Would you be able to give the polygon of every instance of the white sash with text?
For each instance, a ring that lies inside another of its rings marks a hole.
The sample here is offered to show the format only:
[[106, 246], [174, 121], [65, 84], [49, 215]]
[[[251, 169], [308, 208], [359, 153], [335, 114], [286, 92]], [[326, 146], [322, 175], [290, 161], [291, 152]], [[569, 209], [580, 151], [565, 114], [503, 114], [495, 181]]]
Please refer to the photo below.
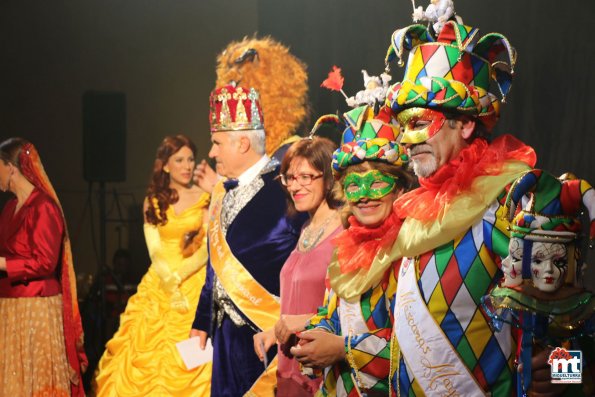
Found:
[[400, 269], [396, 297], [394, 331], [402, 354], [409, 369], [414, 375], [417, 382], [428, 396], [487, 396], [463, 362], [429, 311], [422, 297], [418, 287], [414, 261], [409, 258], [404, 258]]

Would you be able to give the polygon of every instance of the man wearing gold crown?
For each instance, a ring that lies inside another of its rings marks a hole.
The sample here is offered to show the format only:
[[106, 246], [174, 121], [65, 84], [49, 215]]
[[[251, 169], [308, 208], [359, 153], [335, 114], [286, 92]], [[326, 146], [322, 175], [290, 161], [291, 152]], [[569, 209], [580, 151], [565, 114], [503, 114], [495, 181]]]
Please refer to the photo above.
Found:
[[279, 172], [279, 163], [265, 155], [265, 135], [262, 115], [257, 90], [228, 85], [215, 90], [210, 96], [211, 149], [208, 156], [215, 159], [217, 172], [226, 178], [215, 185], [210, 206], [208, 235], [210, 256], [206, 281], [201, 294], [191, 335], [198, 335], [204, 348], [207, 337], [211, 337], [214, 351], [211, 390], [212, 396], [273, 395], [276, 381], [276, 348], [270, 349], [266, 368], [253, 351], [253, 337], [255, 333], [273, 327], [279, 317], [279, 273], [284, 262], [296, 244], [304, 217], [287, 218], [286, 213], [286, 200], [280, 184], [275, 179]]
[[[387, 61], [402, 56], [405, 49], [410, 52], [403, 80], [391, 87], [387, 100], [405, 132], [401, 143], [406, 145], [414, 171], [419, 178], [420, 187], [404, 195], [395, 202], [395, 210], [405, 221], [390, 255], [404, 257], [399, 273], [394, 312], [394, 337], [391, 351], [394, 391], [400, 395], [499, 396], [513, 395], [515, 381], [514, 344], [510, 328], [496, 333], [490, 326], [490, 319], [481, 309], [481, 300], [501, 278], [500, 258], [507, 255], [509, 235], [503, 215], [503, 200], [511, 182], [535, 165], [536, 157], [533, 149], [509, 135], [500, 136], [490, 143], [487, 139], [499, 116], [500, 100], [489, 91], [490, 80], [494, 78], [503, 96], [509, 91], [516, 54], [505, 37], [497, 33], [481, 36], [476, 28], [448, 21], [436, 36], [424, 25], [414, 25], [395, 31]], [[505, 54], [507, 61], [499, 59]]]
[[[291, 144], [298, 140], [297, 131], [308, 117], [308, 77], [305, 64], [291, 53], [288, 47], [271, 37], [259, 37], [253, 36], [230, 42], [217, 57], [216, 73], [217, 77], [216, 86], [235, 84], [255, 88], [259, 93], [262, 109], [267, 115], [265, 122], [266, 136], [265, 149], [267, 154], [281, 162], [285, 153]], [[217, 179], [215, 173], [204, 160], [197, 167], [195, 174], [202, 188], [210, 192]], [[279, 93], [282, 93], [283, 100], [279, 100]]]

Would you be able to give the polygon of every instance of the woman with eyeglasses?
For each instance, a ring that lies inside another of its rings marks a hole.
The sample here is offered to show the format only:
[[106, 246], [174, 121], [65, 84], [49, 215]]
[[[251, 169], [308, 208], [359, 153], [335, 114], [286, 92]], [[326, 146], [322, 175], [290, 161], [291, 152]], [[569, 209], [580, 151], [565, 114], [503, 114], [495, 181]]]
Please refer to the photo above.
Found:
[[312, 396], [319, 387], [320, 379], [311, 379], [301, 373], [298, 363], [289, 355], [289, 349], [295, 340], [295, 333], [304, 330], [308, 319], [316, 313], [318, 307], [323, 303], [325, 292], [325, 279], [333, 248], [331, 241], [342, 229], [338, 208], [342, 204], [334, 197], [333, 190], [334, 181], [331, 167], [332, 155], [335, 145], [326, 138], [315, 137], [303, 139], [293, 144], [288, 150], [282, 162], [280, 170], [280, 180], [288, 195], [288, 209], [290, 213], [306, 212], [310, 215], [310, 219], [302, 230], [297, 246], [285, 262], [280, 275], [281, 316], [274, 328], [254, 335], [254, 349], [260, 359], [264, 361], [264, 354], [277, 341], [280, 345], [278, 356], [277, 387], [277, 396]]
[[324, 370], [321, 396], [389, 395], [390, 341], [392, 331], [392, 306], [396, 289], [396, 278], [401, 258], [392, 258], [387, 254], [396, 239], [401, 223], [392, 210], [393, 202], [411, 186], [412, 177], [405, 169], [407, 158], [402, 147], [396, 141], [399, 135], [399, 127], [391, 123], [390, 111], [382, 108], [377, 116], [371, 107], [364, 106], [344, 114], [350, 126], [345, 130], [341, 147], [333, 154], [333, 167], [341, 190], [346, 200], [349, 214], [347, 228], [335, 238], [336, 252], [328, 269], [330, 290], [324, 305], [310, 321], [307, 331], [298, 333], [299, 343], [289, 350], [303, 366]]

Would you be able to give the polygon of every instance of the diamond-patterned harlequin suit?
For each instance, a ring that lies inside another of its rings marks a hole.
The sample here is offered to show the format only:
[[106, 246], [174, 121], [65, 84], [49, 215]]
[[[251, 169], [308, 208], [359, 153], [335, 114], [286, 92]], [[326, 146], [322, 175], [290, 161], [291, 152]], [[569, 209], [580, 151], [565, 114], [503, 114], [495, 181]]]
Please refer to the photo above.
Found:
[[346, 345], [350, 343], [350, 347], [357, 371], [345, 360], [324, 369], [323, 380], [320, 392], [323, 396], [344, 396], [355, 397], [360, 396], [353, 380], [360, 377], [368, 395], [387, 395], [389, 388], [390, 350], [389, 346], [392, 332], [392, 310], [396, 289], [396, 278], [400, 259], [387, 269], [380, 283], [362, 294], [355, 305], [361, 312], [363, 322], [354, 326], [360, 328], [362, 332], [355, 332], [349, 342], [348, 330], [342, 329], [340, 319], [340, 312], [345, 302], [330, 289], [318, 314], [310, 320], [311, 328], [330, 332], [336, 335], [344, 336]]
[[[512, 394], [514, 345], [511, 330], [506, 328], [497, 333], [491, 329], [489, 319], [481, 310], [481, 297], [487, 294], [500, 278], [500, 256], [507, 256], [508, 241], [503, 203], [509, 184], [533, 166], [536, 160], [534, 151], [511, 136], [503, 135], [489, 143], [481, 138], [474, 138], [452, 158], [427, 178], [419, 177], [420, 187], [398, 198], [394, 207], [404, 221], [392, 253], [404, 256], [398, 290], [415, 297], [413, 307], [423, 314], [424, 328], [415, 335], [432, 332], [425, 349], [412, 350], [409, 338], [416, 332], [401, 321], [394, 322], [395, 339], [401, 338], [391, 350], [394, 390], [398, 395], [415, 396], [438, 394], [437, 382], [448, 391], [464, 393], [463, 389], [481, 395], [480, 388], [494, 396], [508, 396]], [[397, 30], [392, 37], [386, 61], [410, 51], [403, 80], [390, 88], [386, 101], [396, 115], [410, 108], [423, 108], [464, 115], [483, 125], [486, 132], [492, 131], [498, 119], [501, 100], [492, 93], [491, 84], [496, 83], [503, 98], [510, 89], [517, 53], [505, 37], [497, 32], [481, 36], [478, 29], [450, 20], [435, 34], [422, 25], [416, 24]], [[419, 134], [406, 130], [400, 143], [421, 144], [432, 138], [429, 134]], [[433, 364], [456, 369], [456, 374], [432, 377]], [[451, 361], [443, 361], [442, 354], [450, 356]], [[415, 368], [419, 382], [415, 379], [411, 368]], [[398, 309], [399, 318], [406, 311]], [[458, 356], [447, 346], [449, 342]], [[414, 352], [421, 352], [417, 358]]]
[[[535, 164], [534, 150], [506, 134], [489, 144], [478, 138], [454, 160], [443, 167], [451, 176], [432, 185], [433, 180], [420, 178], [421, 187], [405, 195], [395, 203], [396, 211], [406, 218], [400, 230], [396, 245], [400, 247], [405, 257], [402, 266], [413, 263], [418, 287], [422, 298], [433, 320], [445, 336], [444, 344], [449, 342], [480, 387], [493, 396], [511, 396], [515, 390], [514, 361], [516, 345], [511, 328], [506, 325], [498, 332], [491, 328], [489, 317], [482, 311], [481, 298], [488, 293], [502, 277], [500, 269], [501, 258], [508, 255], [509, 234], [505, 203], [507, 193], [513, 181]], [[397, 342], [391, 351], [392, 361], [392, 387], [397, 394], [408, 396], [424, 396], [423, 391], [409, 368]], [[406, 325], [394, 322], [395, 336], [399, 330]], [[434, 217], [423, 218], [424, 214], [436, 210]]]
[[[430, 312], [467, 367], [484, 390], [491, 391], [493, 396], [509, 396], [512, 392], [513, 362], [514, 354], [510, 328], [495, 333], [489, 326], [490, 319], [481, 311], [480, 298], [487, 294], [502, 275], [499, 269], [500, 257], [506, 256], [508, 248], [508, 238], [505, 232], [506, 225], [496, 216], [504, 211], [502, 206], [506, 190], [504, 190], [498, 201], [494, 202], [485, 213], [483, 218], [455, 239], [415, 258], [405, 258], [404, 261], [415, 261], [418, 274], [418, 284], [423, 298]], [[400, 356], [399, 363], [399, 372], [393, 378], [395, 390], [399, 387], [401, 395], [410, 396], [424, 395], [408, 371], [405, 360]], [[395, 384], [399, 378], [399, 386]]]

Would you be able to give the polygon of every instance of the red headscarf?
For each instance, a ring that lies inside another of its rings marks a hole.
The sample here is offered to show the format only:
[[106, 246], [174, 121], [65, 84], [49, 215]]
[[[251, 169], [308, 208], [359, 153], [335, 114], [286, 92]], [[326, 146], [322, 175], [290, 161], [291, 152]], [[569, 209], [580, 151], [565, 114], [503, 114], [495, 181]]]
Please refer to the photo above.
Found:
[[[77, 301], [76, 282], [73, 265], [70, 240], [66, 226], [66, 222], [64, 219], [64, 238], [62, 244], [61, 271], [60, 278], [62, 290], [63, 310], [63, 322], [66, 352], [69, 365], [71, 369], [71, 396], [75, 397], [84, 396], [84, 390], [80, 373], [85, 371], [88, 365], [88, 361], [83, 348], [83, 330]], [[21, 172], [29, 182], [52, 198], [60, 208], [63, 214], [62, 207], [53, 187], [46, 174], [37, 151], [31, 143], [25, 143], [19, 155], [19, 163]]]

